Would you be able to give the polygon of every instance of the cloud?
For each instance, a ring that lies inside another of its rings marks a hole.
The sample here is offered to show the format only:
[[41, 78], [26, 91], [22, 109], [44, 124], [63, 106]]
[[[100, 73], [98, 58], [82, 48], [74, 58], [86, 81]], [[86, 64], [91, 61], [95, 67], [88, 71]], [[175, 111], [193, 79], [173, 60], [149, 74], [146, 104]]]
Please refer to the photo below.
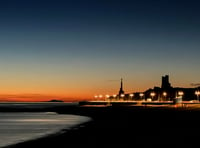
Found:
[[194, 86], [200, 86], [200, 83], [192, 83], [189, 85]]

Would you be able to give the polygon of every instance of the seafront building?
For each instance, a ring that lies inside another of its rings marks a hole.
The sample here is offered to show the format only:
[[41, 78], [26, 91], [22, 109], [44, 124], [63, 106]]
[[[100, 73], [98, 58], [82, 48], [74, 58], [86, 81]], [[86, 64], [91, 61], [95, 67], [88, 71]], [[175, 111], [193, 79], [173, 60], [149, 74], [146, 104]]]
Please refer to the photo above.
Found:
[[200, 87], [191, 88], [173, 87], [171, 85], [169, 81], [169, 75], [164, 75], [166, 76], [162, 76], [162, 78], [161, 87], [157, 87], [151, 88], [143, 92], [139, 92], [127, 93], [123, 90], [123, 79], [121, 79], [119, 93], [118, 91], [118, 95], [110, 96], [109, 97], [110, 100], [134, 100], [139, 101], [137, 100], [150, 101], [171, 101], [175, 99], [175, 98], [180, 99], [184, 101], [190, 101], [192, 100], [199, 101], [200, 93]]

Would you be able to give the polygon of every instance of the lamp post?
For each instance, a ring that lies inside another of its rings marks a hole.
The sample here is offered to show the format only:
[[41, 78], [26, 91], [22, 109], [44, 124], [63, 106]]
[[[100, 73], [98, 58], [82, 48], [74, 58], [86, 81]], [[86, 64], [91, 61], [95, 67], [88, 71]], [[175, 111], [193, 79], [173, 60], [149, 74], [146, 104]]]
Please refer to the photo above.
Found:
[[141, 101], [143, 98], [144, 94], [142, 93], [139, 94]]
[[152, 101], [154, 99], [155, 93], [153, 92], [151, 92], [150, 95], [152, 97]]
[[99, 95], [99, 97], [101, 100], [103, 96], [101, 95]]
[[107, 100], [108, 99], [111, 97], [108, 95], [105, 96]]
[[96, 101], [98, 97], [98, 96], [96, 94], [94, 97]]
[[132, 101], [134, 94], [129, 94], [129, 95]]
[[120, 96], [123, 100], [125, 96], [126, 95], [122, 94]]
[[116, 99], [117, 95], [115, 94], [113, 95], [114, 101]]
[[183, 91], [178, 91], [177, 96], [177, 97], [176, 101], [181, 102], [182, 102], [182, 100], [184, 93]]
[[108, 107], [109, 105], [110, 107], [110, 96], [109, 95], [105, 95]]
[[196, 96], [197, 94], [197, 101], [199, 101], [199, 99], [200, 91], [198, 89], [197, 91], [195, 91]]
[[184, 94], [183, 91], [179, 91], [178, 94], [179, 97], [180, 95], [181, 99]]
[[183, 91], [178, 91], [178, 96], [175, 100], [175, 103], [179, 103], [178, 104], [182, 102], [182, 100], [184, 93]]
[[165, 92], [163, 92], [163, 95], [166, 102], [166, 99], [167, 93]]

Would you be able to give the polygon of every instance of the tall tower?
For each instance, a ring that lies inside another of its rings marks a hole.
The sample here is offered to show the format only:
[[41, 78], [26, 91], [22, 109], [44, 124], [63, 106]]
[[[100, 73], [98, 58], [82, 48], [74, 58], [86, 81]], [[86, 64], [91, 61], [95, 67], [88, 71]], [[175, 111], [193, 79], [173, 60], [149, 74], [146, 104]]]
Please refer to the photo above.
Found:
[[121, 95], [124, 94], [123, 85], [123, 79], [121, 77], [121, 84], [119, 92], [119, 99]]
[[171, 88], [171, 84], [169, 82], [169, 76], [167, 75], [163, 76], [162, 77], [162, 81], [161, 88], [163, 89], [167, 89]]

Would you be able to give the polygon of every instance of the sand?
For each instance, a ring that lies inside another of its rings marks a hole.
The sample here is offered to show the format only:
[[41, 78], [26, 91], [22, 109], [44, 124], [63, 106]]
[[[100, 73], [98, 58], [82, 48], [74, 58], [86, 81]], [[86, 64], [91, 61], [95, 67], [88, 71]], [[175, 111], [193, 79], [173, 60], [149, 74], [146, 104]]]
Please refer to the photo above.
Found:
[[197, 109], [182, 107], [175, 108], [173, 107], [149, 107], [139, 106], [107, 107], [103, 106], [99, 107], [95, 106], [96, 107], [87, 106], [89, 107], [54, 108], [49, 111], [55, 111], [62, 114], [75, 114], [92, 117], [92, 121], [80, 126], [76, 127], [69, 131], [62, 131], [61, 133], [39, 139], [26, 142], [22, 143], [12, 146], [12, 148], [44, 147], [67, 148], [81, 147], [92, 148], [117, 147], [184, 147], [193, 147], [198, 146], [198, 142], [200, 130], [200, 111]]

